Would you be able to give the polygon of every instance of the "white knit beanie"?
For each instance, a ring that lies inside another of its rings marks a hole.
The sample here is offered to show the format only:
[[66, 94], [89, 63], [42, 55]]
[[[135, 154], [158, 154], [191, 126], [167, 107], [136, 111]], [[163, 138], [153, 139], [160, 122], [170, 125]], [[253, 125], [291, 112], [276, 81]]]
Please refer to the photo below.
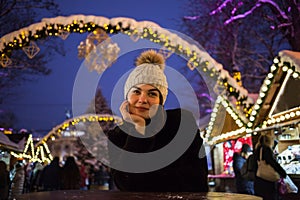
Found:
[[163, 104], [165, 103], [168, 92], [168, 85], [166, 77], [164, 73], [165, 63], [165, 61], [162, 55], [153, 50], [150, 50], [143, 52], [137, 59], [136, 63], [136, 67], [129, 75], [125, 83], [124, 92], [124, 96], [125, 100], [129, 91], [133, 86], [140, 84], [149, 84], [153, 86], [159, 90], [163, 98], [162, 100]]

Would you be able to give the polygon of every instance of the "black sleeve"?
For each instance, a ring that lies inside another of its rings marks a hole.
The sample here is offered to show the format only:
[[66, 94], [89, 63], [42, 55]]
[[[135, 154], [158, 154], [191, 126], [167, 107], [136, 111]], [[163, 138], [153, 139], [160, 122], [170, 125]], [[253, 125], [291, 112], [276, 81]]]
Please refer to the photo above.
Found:
[[241, 170], [246, 160], [243, 159], [239, 154], [240, 153], [235, 152], [233, 156], [233, 169], [236, 176], [239, 176], [241, 174]]
[[[189, 159], [186, 159], [185, 164], [185, 168], [184, 170], [183, 177], [187, 177], [186, 178], [185, 182], [191, 181], [195, 186], [195, 187], [194, 191], [207, 192], [208, 192], [208, 179], [207, 181], [208, 174], [208, 170], [207, 159], [205, 149], [202, 138], [200, 137], [200, 133], [196, 133], [196, 135], [194, 141], [189, 149], [195, 149], [198, 151], [194, 151], [193, 158]], [[187, 166], [186, 164], [187, 162], [188, 164]]]
[[182, 117], [184, 117], [186, 134], [194, 134], [194, 139], [192, 143], [187, 150], [180, 159], [180, 165], [178, 169], [181, 172], [182, 182], [184, 184], [183, 188], [186, 188], [185, 191], [191, 191], [208, 192], [208, 182], [207, 178], [208, 174], [208, 169], [206, 153], [205, 148], [203, 144], [203, 140], [200, 136], [200, 132], [197, 125], [192, 113], [183, 111]]
[[266, 147], [263, 147], [263, 159], [266, 160], [266, 163], [270, 164], [275, 170], [276, 171], [280, 174], [280, 176], [285, 178], [286, 177], [286, 173], [285, 171], [276, 160], [273, 155], [274, 155], [271, 149]]

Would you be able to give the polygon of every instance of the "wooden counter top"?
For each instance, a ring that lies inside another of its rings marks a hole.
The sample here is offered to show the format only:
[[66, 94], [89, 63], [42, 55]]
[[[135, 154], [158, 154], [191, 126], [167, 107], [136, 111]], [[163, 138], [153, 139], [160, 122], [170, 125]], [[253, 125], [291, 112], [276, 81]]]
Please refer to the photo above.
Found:
[[92, 190], [88, 191], [74, 190], [61, 190], [59, 191], [44, 192], [40, 192], [30, 193], [24, 194], [18, 197], [18, 200], [36, 200], [34, 199], [53, 200], [69, 199], [84, 200], [86, 199], [91, 200], [136, 200], [149, 200], [147, 199], [156, 200], [182, 200], [186, 199], [193, 200], [199, 199], [204, 200], [229, 200], [227, 199], [234, 200], [258, 200], [262, 198], [250, 195], [239, 194], [233, 193], [211, 192], [203, 193], [160, 193], [128, 192], [110, 191]]

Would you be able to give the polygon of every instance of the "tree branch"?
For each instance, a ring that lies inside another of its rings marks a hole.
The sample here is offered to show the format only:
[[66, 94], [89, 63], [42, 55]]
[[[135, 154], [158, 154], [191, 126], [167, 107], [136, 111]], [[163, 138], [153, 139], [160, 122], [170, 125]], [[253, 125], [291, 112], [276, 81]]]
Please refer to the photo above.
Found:
[[258, 1], [264, 4], [269, 4], [273, 7], [275, 8], [282, 18], [289, 21], [289, 19], [287, 15], [286, 15], [284, 11], [282, 11], [278, 5], [278, 3], [277, 5], [274, 1], [270, 0], [260, 0]]
[[245, 14], [240, 14], [235, 16], [231, 16], [231, 17], [223, 23], [226, 25], [227, 25], [232, 22], [242, 18], [246, 18], [248, 15], [252, 14], [254, 10], [255, 10], [262, 5], [260, 3], [256, 3], [258, 4], [254, 4], [256, 5], [254, 6], [249, 10], [244, 13]]

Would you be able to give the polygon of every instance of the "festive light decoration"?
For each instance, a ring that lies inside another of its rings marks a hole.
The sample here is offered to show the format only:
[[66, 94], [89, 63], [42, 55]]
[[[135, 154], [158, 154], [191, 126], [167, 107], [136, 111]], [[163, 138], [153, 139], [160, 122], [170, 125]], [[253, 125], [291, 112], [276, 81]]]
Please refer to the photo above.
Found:
[[163, 56], [165, 59], [165, 60], [170, 57], [173, 53], [173, 52], [169, 50], [164, 47], [162, 47], [160, 48], [158, 54], [159, 52], [162, 56], [163, 54]]
[[40, 49], [35, 42], [31, 41], [29, 44], [29, 46], [25, 46], [22, 48], [23, 50], [30, 59], [31, 59], [36, 55], [37, 55], [40, 50]]
[[296, 108], [291, 109], [287, 111], [281, 112], [274, 115], [273, 115], [264, 121], [263, 124], [267, 124], [265, 125], [269, 126], [273, 125], [277, 123], [282, 123], [288, 121], [294, 120], [300, 118], [300, 107], [296, 107]]
[[[296, 62], [299, 53], [292, 52], [285, 50], [280, 52], [278, 56], [274, 58], [273, 63], [270, 68], [270, 71], [264, 81], [259, 93], [259, 97], [251, 110], [249, 117], [250, 122], [246, 126], [253, 129], [258, 128], [264, 128], [270, 125], [282, 122], [291, 117], [290, 113], [296, 113], [299, 108], [295, 108], [289, 111], [277, 114], [273, 116], [273, 112], [276, 107], [280, 97], [282, 93], [289, 78], [299, 79], [299, 70], [300, 68], [299, 63]], [[271, 108], [270, 109], [268, 117], [261, 122], [257, 127], [253, 127], [254, 123], [264, 101], [268, 95], [269, 90], [274, 82], [275, 75], [279, 73], [281, 70], [285, 75], [284, 81], [282, 83], [279, 91]]]
[[236, 79], [237, 83], [241, 86], [242, 86], [242, 82], [241, 73], [240, 71], [234, 71], [233, 74], [233, 78]]
[[60, 136], [63, 131], [68, 129], [70, 126], [74, 126], [79, 123], [82, 122], [112, 122], [117, 124], [121, 124], [123, 122], [121, 118], [117, 116], [100, 114], [101, 115], [91, 114], [86, 114], [88, 115], [84, 115], [70, 119], [67, 120], [61, 124], [52, 129], [43, 139], [34, 146], [33, 141], [32, 135], [29, 135], [24, 149], [22, 153], [19, 153], [11, 152], [11, 155], [17, 158], [27, 159], [31, 162], [50, 163], [53, 158], [52, 154], [51, 153], [47, 144], [48, 139], [55, 140], [55, 136]]
[[[12, 54], [13, 50], [28, 46], [30, 42], [42, 39], [51, 36], [57, 36], [65, 39], [66, 33], [79, 33], [92, 32], [96, 30], [105, 31], [106, 34], [113, 34], [122, 33], [127, 35], [135, 41], [139, 39], [147, 39], [152, 42], [159, 44], [165, 49], [170, 52], [174, 52], [183, 56], [188, 60], [187, 65], [191, 70], [196, 68], [206, 74], [217, 82], [221, 84], [230, 96], [235, 96], [241, 106], [245, 108], [246, 110], [251, 107], [252, 102], [247, 97], [247, 91], [238, 84], [234, 78], [230, 77], [229, 73], [207, 53], [195, 46], [190, 44], [181, 37], [162, 28], [153, 22], [145, 21], [138, 22], [133, 19], [127, 18], [116, 18], [108, 19], [104, 17], [96, 16], [72, 15], [74, 16], [64, 17], [48, 18], [44, 19], [40, 22], [6, 35], [1, 38], [0, 45], [0, 52], [2, 60], [1, 65], [5, 67], [9, 66], [10, 62], [7, 62]], [[104, 64], [100, 64], [95, 69], [100, 72], [104, 70]], [[110, 49], [116, 49], [114, 46]], [[99, 63], [99, 60], [95, 62]]]
[[[243, 117], [243, 113], [239, 113], [243, 123], [243, 126], [238, 126], [242, 128], [225, 133], [220, 133], [220, 135], [214, 137], [210, 137], [210, 134], [213, 129], [215, 119], [220, 105], [226, 106], [226, 103], [222, 103], [223, 98], [226, 99], [226, 96], [221, 97], [221, 96], [218, 97], [211, 115], [211, 119], [208, 126], [205, 134], [202, 134], [206, 137], [206, 141], [211, 145], [229, 140], [229, 139], [234, 138], [241, 137], [250, 133], [255, 133], [261, 129], [264, 129], [273, 125], [300, 118], [300, 106], [274, 115], [272, 113], [276, 106], [278, 101], [279, 101], [280, 93], [282, 93], [288, 78], [295, 78], [299, 79], [299, 73], [300, 65], [297, 61], [300, 56], [300, 53], [293, 52], [284, 50], [280, 52], [278, 56], [274, 58], [273, 63], [270, 67], [270, 71], [267, 75], [261, 87], [258, 98], [253, 106], [249, 109], [245, 115], [246, 121]], [[257, 117], [260, 112], [261, 108], [269, 94], [268, 93], [271, 87], [275, 82], [275, 78], [278, 73], [285, 73], [286, 75], [284, 81], [281, 85], [281, 90], [277, 96], [272, 108], [268, 111], [271, 113], [256, 126], [253, 125]], [[234, 114], [230, 116], [235, 117]]]
[[[109, 19], [104, 17], [94, 16], [75, 15], [67, 17], [45, 18], [40, 22], [6, 35], [0, 39], [0, 63], [2, 67], [7, 67], [12, 63], [10, 58], [14, 50], [29, 46], [31, 42], [51, 36], [55, 36], [63, 38], [70, 33], [83, 33], [96, 31], [101, 31], [100, 38], [106, 34], [115, 34], [120, 33], [128, 35], [134, 41], [141, 39], [146, 39], [163, 47], [163, 49], [180, 55], [187, 59], [187, 66], [193, 71], [195, 68], [217, 82], [215, 88], [219, 93], [217, 94], [223, 94], [226, 90], [226, 96], [236, 98], [235, 106], [227, 106], [226, 109], [232, 117], [237, 118], [236, 122], [241, 129], [245, 128], [245, 130], [256, 128], [254, 123], [256, 119], [270, 88], [273, 83], [274, 76], [279, 69], [295, 78], [299, 78], [299, 67], [290, 57], [283, 54], [275, 58], [268, 74], [262, 86], [257, 100], [254, 105], [250, 98], [248, 98], [248, 93], [235, 78], [231, 77], [227, 71], [223, 69], [223, 66], [215, 61], [208, 53], [189, 43], [179, 36], [164, 29], [152, 22], [146, 21], [137, 22], [133, 19], [127, 18], [115, 18]], [[103, 66], [93, 68], [100, 72], [104, 70]], [[61, 130], [65, 129], [69, 125], [61, 126]], [[226, 101], [222, 101], [222, 105], [226, 106]], [[104, 63], [109, 64], [110, 62]]]
[[[225, 96], [221, 95], [219, 95], [216, 100], [215, 105], [211, 114], [210, 122], [209, 123], [207, 128], [206, 129], [206, 134], [204, 134], [204, 137], [207, 138], [207, 142], [210, 144], [214, 144], [220, 140], [228, 139], [241, 134], [245, 132], [246, 128], [245, 128], [247, 121], [246, 117], [242, 118], [243, 115], [240, 114], [238, 110], [235, 109], [233, 105], [229, 102]], [[214, 127], [214, 122], [215, 122], [218, 115], [219, 109], [221, 105], [226, 109], [226, 111], [232, 118], [240, 129], [227, 133], [217, 136], [211, 136], [211, 133]]]
[[0, 63], [2, 67], [6, 67], [12, 64], [12, 61], [11, 60], [7, 55], [3, 54], [0, 56]]
[[[111, 122], [116, 124], [120, 124], [124, 122], [122, 120], [120, 117], [112, 115], [106, 114], [85, 114], [87, 115], [83, 115], [69, 119], [58, 125], [51, 130], [41, 141], [36, 144], [36, 146], [40, 146], [45, 144], [49, 139], [54, 140], [55, 140], [56, 137], [61, 137], [63, 132], [67, 130], [68, 130], [68, 128], [72, 126], [76, 126], [78, 123], [91, 122]], [[47, 153], [49, 150], [48, 148], [48, 150], [46, 149]]]
[[60, 32], [59, 30], [59, 37], [63, 39], [64, 40], [66, 40], [70, 34], [69, 32], [65, 30], [61, 30]]
[[[31, 162], [50, 163], [53, 158], [48, 148], [46, 143], [44, 143], [44, 146], [40, 146], [36, 148], [34, 147], [32, 135], [30, 134], [28, 138], [24, 149], [22, 153], [16, 153], [12, 151], [9, 153], [13, 156], [17, 158], [30, 160], [29, 161]], [[46, 149], [46, 153], [44, 153], [44, 148]]]
[[95, 70], [100, 74], [101, 73], [108, 67], [110, 66], [117, 60], [120, 49], [117, 44], [112, 42], [110, 38], [107, 34], [103, 29], [98, 28], [94, 30], [91, 34], [89, 34], [85, 41], [80, 43], [78, 47], [78, 57], [81, 58], [85, 58], [85, 63], [88, 67], [90, 71]]

